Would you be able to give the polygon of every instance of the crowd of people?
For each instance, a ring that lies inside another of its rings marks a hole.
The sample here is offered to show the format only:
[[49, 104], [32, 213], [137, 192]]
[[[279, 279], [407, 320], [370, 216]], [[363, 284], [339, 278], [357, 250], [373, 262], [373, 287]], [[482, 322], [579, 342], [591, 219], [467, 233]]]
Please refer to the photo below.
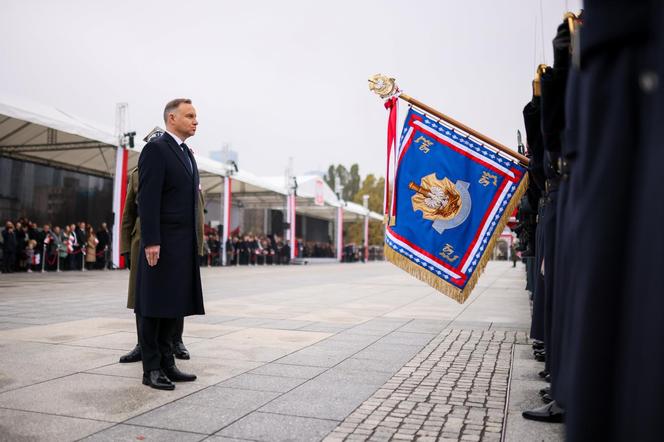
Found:
[[45, 271], [59, 271], [104, 269], [110, 261], [109, 257], [110, 243], [110, 233], [105, 222], [96, 231], [93, 226], [83, 221], [61, 227], [44, 224], [40, 229], [36, 223], [28, 219], [22, 218], [14, 222], [7, 221], [2, 232], [2, 273]]
[[[2, 232], [2, 273], [46, 271], [94, 270], [108, 268], [111, 264], [111, 234], [105, 222], [97, 229], [84, 221], [62, 227], [45, 224], [40, 228], [34, 221], [23, 218], [16, 221], [7, 221]], [[257, 235], [252, 233], [242, 234], [237, 233], [232, 235], [226, 242], [226, 265], [232, 266], [245, 265], [290, 265], [291, 249], [289, 243], [277, 234]], [[200, 258], [200, 266], [221, 266], [223, 249], [219, 230], [206, 225], [204, 239], [204, 253]], [[300, 237], [296, 241], [296, 257], [301, 258], [335, 258], [335, 246], [330, 242], [304, 241]], [[352, 262], [363, 261], [363, 248], [348, 243], [344, 248], [343, 262]], [[371, 247], [369, 260], [382, 259], [380, 247]]]
[[[226, 242], [226, 265], [284, 265], [290, 263], [290, 246], [277, 235], [256, 235], [249, 233], [243, 235], [237, 234], [230, 237]], [[204, 240], [204, 255], [200, 257], [201, 265], [218, 266], [222, 265], [222, 256], [223, 250], [221, 237], [217, 229], [207, 228]]]
[[[290, 244], [277, 234], [256, 235], [252, 233], [242, 234], [237, 233], [230, 236], [226, 243], [226, 265], [285, 265], [290, 263], [291, 249]], [[334, 245], [330, 242], [305, 241], [301, 238], [296, 238], [296, 257], [301, 258], [335, 258], [335, 253]], [[204, 247], [205, 253], [201, 258], [201, 265], [218, 266], [222, 265], [221, 257], [223, 250], [220, 234], [218, 229], [206, 227]]]

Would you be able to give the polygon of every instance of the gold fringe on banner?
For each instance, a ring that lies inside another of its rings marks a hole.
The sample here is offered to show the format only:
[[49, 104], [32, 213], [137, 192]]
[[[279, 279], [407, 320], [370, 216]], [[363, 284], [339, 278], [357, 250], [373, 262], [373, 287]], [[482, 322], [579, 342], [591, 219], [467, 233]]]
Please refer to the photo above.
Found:
[[511, 215], [528, 187], [528, 175], [527, 172], [512, 197], [510, 202], [504, 211], [492, 236], [480, 259], [478, 264], [464, 289], [462, 290], [447, 282], [442, 278], [419, 265], [414, 263], [397, 252], [387, 245], [383, 246], [386, 259], [422, 281], [428, 284], [445, 295], [460, 303], [464, 303], [470, 295], [490, 258], [496, 243], [503, 231]]

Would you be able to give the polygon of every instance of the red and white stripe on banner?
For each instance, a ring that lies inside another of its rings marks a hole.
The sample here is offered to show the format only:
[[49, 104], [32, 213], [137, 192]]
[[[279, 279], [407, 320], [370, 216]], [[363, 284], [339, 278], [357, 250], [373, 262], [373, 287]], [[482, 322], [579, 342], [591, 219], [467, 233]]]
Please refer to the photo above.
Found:
[[116, 151], [116, 163], [113, 187], [113, 210], [114, 216], [112, 232], [112, 259], [113, 265], [119, 268], [125, 268], [124, 257], [121, 257], [119, 252], [120, 246], [120, 241], [122, 218], [122, 214], [124, 209], [127, 190], [127, 174], [128, 150], [120, 146]]
[[385, 101], [385, 106], [389, 111], [387, 134], [387, 160], [385, 185], [384, 194], [384, 212], [387, 222], [387, 218], [393, 219], [396, 214], [396, 204], [395, 189], [394, 185], [395, 179], [397, 155], [397, 126], [398, 104], [398, 97], [394, 96]]

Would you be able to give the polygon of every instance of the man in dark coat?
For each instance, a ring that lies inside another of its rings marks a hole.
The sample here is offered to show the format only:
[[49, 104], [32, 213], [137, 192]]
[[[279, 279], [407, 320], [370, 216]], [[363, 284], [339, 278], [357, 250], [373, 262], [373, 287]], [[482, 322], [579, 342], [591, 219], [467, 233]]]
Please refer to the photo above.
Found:
[[106, 222], [103, 222], [100, 229], [96, 233], [98, 241], [99, 241], [96, 247], [97, 257], [97, 269], [104, 269], [106, 265], [107, 252], [110, 245], [110, 237]]
[[76, 244], [74, 245], [75, 267], [76, 270], [83, 270], [84, 262], [84, 253], [86, 250], [87, 237], [86, 230], [86, 222], [81, 222], [74, 228], [74, 233], [76, 237]]
[[196, 112], [189, 99], [175, 99], [168, 103], [164, 110], [166, 133], [150, 142], [143, 148], [139, 160], [139, 183], [138, 206], [141, 234], [141, 245], [137, 262], [137, 274], [135, 312], [139, 320], [139, 335], [144, 373], [143, 383], [153, 388], [171, 390], [175, 388], [174, 382], [194, 381], [197, 376], [181, 372], [176, 366], [173, 351], [173, 336], [177, 323], [177, 318], [204, 313], [200, 274], [198, 263], [197, 212], [199, 185], [198, 169], [194, 158], [184, 141], [195, 134], [197, 123]]
[[9, 221], [7, 221], [5, 228], [2, 233], [3, 245], [3, 273], [12, 273], [14, 270], [14, 266], [16, 259], [17, 247], [16, 234], [15, 236], [14, 225]]

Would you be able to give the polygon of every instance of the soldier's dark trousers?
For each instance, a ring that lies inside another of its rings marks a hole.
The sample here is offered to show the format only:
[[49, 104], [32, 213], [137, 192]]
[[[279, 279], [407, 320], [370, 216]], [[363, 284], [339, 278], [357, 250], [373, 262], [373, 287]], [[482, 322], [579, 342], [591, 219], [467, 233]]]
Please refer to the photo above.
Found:
[[184, 317], [176, 318], [176, 322], [174, 330], [173, 339], [173, 343], [183, 343], [182, 339], [184, 322]]
[[139, 323], [139, 342], [141, 347], [142, 361], [144, 373], [162, 368], [170, 367], [175, 364], [172, 347], [173, 345], [172, 339], [177, 323], [177, 318], [154, 318], [144, 317], [136, 313]]

